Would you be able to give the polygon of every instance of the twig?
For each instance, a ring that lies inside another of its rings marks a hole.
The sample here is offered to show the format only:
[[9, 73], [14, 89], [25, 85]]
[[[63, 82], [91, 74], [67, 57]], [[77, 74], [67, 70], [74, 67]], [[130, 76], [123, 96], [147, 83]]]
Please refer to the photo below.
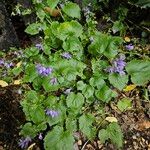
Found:
[[89, 141], [88, 139], [83, 146], [81, 150], [85, 150], [84, 149], [86, 145]]

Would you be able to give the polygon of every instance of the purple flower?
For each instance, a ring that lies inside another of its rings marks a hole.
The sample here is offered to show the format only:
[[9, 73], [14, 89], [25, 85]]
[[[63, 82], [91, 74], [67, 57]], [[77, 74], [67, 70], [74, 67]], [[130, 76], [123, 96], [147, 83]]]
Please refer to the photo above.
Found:
[[41, 141], [43, 138], [42, 133], [40, 133], [38, 137]]
[[50, 81], [51, 84], [53, 85], [57, 84], [57, 78], [52, 78]]
[[52, 68], [50, 67], [45, 67], [40, 64], [39, 63], [36, 67], [37, 70], [39, 74], [43, 76], [47, 76], [51, 74], [52, 72]]
[[48, 109], [45, 110], [46, 114], [46, 115], [51, 116], [53, 118], [58, 116], [59, 114], [59, 112], [54, 110]]
[[6, 68], [10, 68], [10, 67], [14, 66], [12, 62], [10, 63], [6, 63], [8, 62], [4, 63], [4, 65]]
[[131, 44], [127, 45], [124, 47], [128, 50], [133, 50], [134, 48], [135, 47]]
[[65, 89], [64, 94], [66, 94], [66, 95], [70, 93], [72, 89], [70, 88], [66, 89], [66, 91]]
[[113, 61], [113, 65], [107, 69], [107, 72], [112, 73], [119, 73], [120, 75], [124, 75], [125, 74], [124, 69], [126, 65], [126, 62], [124, 61], [125, 57], [124, 56], [120, 56], [120, 57]]
[[60, 55], [66, 59], [71, 59], [72, 57], [72, 55], [67, 52], [65, 52]]
[[4, 65], [4, 60], [2, 59], [0, 59], [0, 65]]
[[35, 45], [37, 49], [38, 48], [40, 50], [44, 50], [43, 45], [41, 44], [37, 44]]
[[19, 146], [23, 149], [27, 148], [30, 142], [32, 141], [30, 137], [26, 137], [25, 139], [20, 139], [19, 142]]

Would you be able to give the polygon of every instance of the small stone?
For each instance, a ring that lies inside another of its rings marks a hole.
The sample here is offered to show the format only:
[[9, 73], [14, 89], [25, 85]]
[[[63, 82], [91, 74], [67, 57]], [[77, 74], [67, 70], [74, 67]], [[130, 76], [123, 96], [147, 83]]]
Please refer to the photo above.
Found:
[[134, 139], [136, 139], [136, 136], [134, 135], [131, 137]]
[[80, 140], [77, 142], [80, 147], [82, 145], [82, 141]]

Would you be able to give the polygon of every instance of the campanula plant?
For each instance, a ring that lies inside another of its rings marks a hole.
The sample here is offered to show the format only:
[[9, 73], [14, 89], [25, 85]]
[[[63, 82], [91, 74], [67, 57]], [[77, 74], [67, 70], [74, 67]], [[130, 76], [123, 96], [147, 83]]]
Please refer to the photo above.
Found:
[[[26, 116], [27, 123], [22, 128], [20, 135], [25, 138], [19, 141], [20, 148], [26, 148], [32, 140], [36, 137], [43, 141], [45, 150], [72, 150], [75, 142], [75, 132], [81, 132], [85, 138], [91, 140], [98, 136], [103, 143], [109, 139], [120, 149], [123, 145], [123, 135], [119, 125], [115, 122], [110, 123], [106, 122], [106, 128], [99, 125], [99, 120], [105, 120], [105, 112], [99, 110], [102, 107], [118, 96], [117, 90], [121, 90], [128, 84], [130, 74], [133, 83], [140, 85], [147, 83], [149, 79], [147, 72], [149, 68], [148, 64], [150, 63], [147, 59], [142, 61], [134, 60], [128, 63], [126, 58], [122, 49], [123, 42], [122, 37], [112, 36], [108, 33], [102, 33], [95, 28], [97, 23], [94, 19], [94, 13], [90, 13], [86, 11], [86, 24], [80, 24], [81, 14], [81, 10], [77, 4], [68, 1], [60, 5], [62, 1], [56, 0], [48, 0], [42, 3], [35, 0], [32, 2], [36, 5], [37, 23], [30, 24], [25, 31], [32, 35], [38, 34], [41, 29], [44, 34], [43, 41], [25, 50], [25, 58], [23, 82], [28, 85], [29, 90], [26, 90], [24, 100], [20, 103]], [[141, 81], [137, 81], [137, 73], [140, 68], [143, 68], [141, 75], [146, 73], [145, 78]], [[54, 10], [58, 12], [58, 19], [56, 19], [52, 13]], [[132, 45], [125, 47], [128, 49], [132, 50]], [[139, 67], [133, 69], [135, 64]], [[1, 60], [1, 65], [3, 65], [3, 60]], [[61, 6], [61, 10], [57, 7]], [[46, 9], [50, 11], [42, 11]], [[101, 106], [100, 108], [96, 107]]]

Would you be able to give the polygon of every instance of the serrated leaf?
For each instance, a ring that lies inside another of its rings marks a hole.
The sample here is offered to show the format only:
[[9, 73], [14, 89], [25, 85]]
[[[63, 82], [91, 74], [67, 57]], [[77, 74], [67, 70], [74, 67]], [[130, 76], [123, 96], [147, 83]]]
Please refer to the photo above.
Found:
[[75, 52], [73, 51], [78, 51], [78, 52], [82, 50], [83, 48], [81, 43], [77, 37], [73, 36], [69, 37], [66, 41], [63, 42], [63, 49], [66, 51]]
[[80, 7], [75, 3], [70, 2], [68, 3], [63, 7], [63, 11], [69, 16], [73, 18], [80, 18]]
[[123, 145], [123, 136], [120, 126], [115, 122], [113, 122], [109, 124], [106, 129], [104, 129], [100, 130], [98, 135], [102, 143], [103, 143], [107, 140], [110, 139], [114, 145], [115, 144], [118, 148], [121, 148]]
[[82, 81], [78, 81], [77, 84], [77, 90], [81, 90], [82, 91], [86, 86], [86, 84]]
[[53, 9], [56, 7], [59, 2], [59, 0], [47, 0], [47, 3], [50, 8]]
[[121, 99], [117, 104], [117, 107], [122, 111], [124, 111], [131, 108], [132, 104], [131, 105], [131, 100], [127, 98], [125, 98]]
[[107, 130], [103, 129], [102, 128], [99, 132], [98, 136], [101, 142], [104, 143], [105, 143], [105, 141], [109, 139], [109, 132], [108, 134]]
[[29, 25], [25, 30], [25, 32], [31, 35], [35, 35], [39, 33], [39, 29], [41, 26], [41, 24], [39, 23], [33, 23]]
[[64, 41], [67, 37], [75, 36], [76, 37], [80, 37], [82, 35], [83, 29], [81, 25], [82, 24], [80, 24], [76, 21], [73, 21], [69, 22], [65, 22], [60, 24], [57, 28], [57, 30], [54, 34], [60, 39]]
[[103, 101], [104, 102], [108, 103], [112, 98], [117, 96], [117, 93], [111, 90], [108, 86], [104, 85], [102, 88], [96, 91], [96, 96], [98, 99]]
[[127, 64], [126, 69], [129, 75], [131, 75], [131, 79], [134, 84], [139, 85], [143, 85], [147, 83], [149, 80], [150, 82], [150, 61], [146, 60], [133, 60], [131, 61]]
[[56, 126], [53, 130], [48, 132], [44, 139], [44, 146], [45, 150], [73, 150], [73, 147], [74, 139], [72, 135], [69, 131], [64, 131], [64, 129], [62, 127]]
[[121, 75], [114, 73], [110, 74], [109, 75], [109, 80], [112, 85], [120, 90], [122, 90], [124, 88], [128, 81], [128, 76], [126, 75]]
[[25, 73], [23, 81], [26, 82], [31, 82], [37, 77], [38, 77], [37, 69], [36, 71], [35, 65], [32, 64], [28, 64], [25, 69]]
[[82, 107], [82, 106], [84, 103], [84, 98], [82, 94], [80, 93], [74, 94], [76, 93], [71, 92], [67, 97], [67, 98], [66, 102], [68, 107], [73, 108], [77, 108], [77, 109]]
[[8, 83], [2, 80], [0, 80], [0, 86], [3, 87], [9, 86], [8, 85]]
[[86, 115], [82, 115], [79, 119], [79, 127], [82, 132], [90, 139], [93, 139], [96, 133], [96, 131], [95, 127], [93, 127], [92, 123], [93, 123], [95, 119], [94, 116], [93, 116], [90, 114], [84, 114]]

